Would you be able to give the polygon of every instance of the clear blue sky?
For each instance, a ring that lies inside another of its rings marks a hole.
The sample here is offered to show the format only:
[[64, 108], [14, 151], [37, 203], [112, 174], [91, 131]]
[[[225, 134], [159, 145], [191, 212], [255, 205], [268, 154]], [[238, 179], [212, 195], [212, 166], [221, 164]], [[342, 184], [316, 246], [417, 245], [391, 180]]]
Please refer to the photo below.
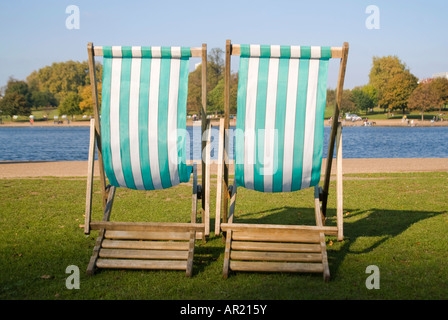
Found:
[[[351, 0], [330, 1], [254, 0], [201, 1], [197, 0], [148, 1], [113, 1], [97, 0], [93, 1], [31, 0], [0, 0], [0, 87], [4, 86], [10, 76], [22, 81], [33, 71], [55, 62], [71, 60], [80, 61], [87, 60], [86, 42], [92, 42], [97, 45], [174, 45], [199, 46], [206, 42], [209, 49], [218, 47], [224, 49], [226, 39], [231, 39], [233, 43], [319, 45], [341, 46], [344, 41], [349, 42], [350, 48], [346, 78], [346, 89], [367, 83], [373, 56], [397, 55], [408, 66], [411, 72], [419, 78], [431, 77], [435, 72], [448, 72], [448, 0], [411, 1], [397, 0]], [[70, 5], [76, 5], [80, 12], [80, 29], [66, 29], [66, 20], [69, 16], [65, 9]], [[379, 10], [379, 29], [368, 29], [365, 24], [370, 14], [365, 12], [368, 5], [375, 5]], [[330, 67], [330, 87], [336, 87], [337, 63]], [[234, 63], [233, 70], [238, 66]]]

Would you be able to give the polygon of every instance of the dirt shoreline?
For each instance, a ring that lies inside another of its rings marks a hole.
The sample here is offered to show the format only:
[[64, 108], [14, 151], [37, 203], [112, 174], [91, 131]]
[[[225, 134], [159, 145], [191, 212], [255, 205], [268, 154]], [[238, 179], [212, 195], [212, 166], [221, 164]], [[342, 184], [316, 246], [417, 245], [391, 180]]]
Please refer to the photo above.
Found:
[[[448, 158], [384, 158], [380, 159], [343, 159], [343, 174], [364, 173], [386, 173], [427, 172], [448, 172]], [[87, 161], [71, 161], [49, 162], [0, 162], [0, 179], [19, 178], [58, 177], [87, 177]], [[211, 174], [216, 174], [217, 166], [216, 162], [212, 161], [211, 168]], [[95, 161], [95, 176], [98, 176], [98, 163]], [[234, 172], [233, 164], [229, 164], [230, 175]], [[326, 158], [322, 164], [322, 174], [324, 174]], [[336, 173], [335, 167], [336, 161], [333, 162], [332, 174]], [[201, 166], [198, 166], [198, 174], [201, 174]]]

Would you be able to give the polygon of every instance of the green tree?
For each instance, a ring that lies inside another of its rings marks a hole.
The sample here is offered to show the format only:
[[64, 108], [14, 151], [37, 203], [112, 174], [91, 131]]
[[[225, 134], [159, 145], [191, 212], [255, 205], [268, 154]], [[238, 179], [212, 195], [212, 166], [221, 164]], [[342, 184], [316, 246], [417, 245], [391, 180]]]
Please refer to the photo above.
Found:
[[51, 93], [47, 91], [43, 91], [33, 90], [31, 96], [32, 106], [37, 108], [38, 107], [55, 107], [59, 104], [55, 96]]
[[[51, 93], [60, 102], [71, 92], [79, 93], [77, 89], [86, 85], [90, 85], [89, 69], [87, 61], [81, 62], [67, 61], [63, 62], [54, 63], [50, 66], [46, 66], [38, 70], [33, 72], [27, 77], [27, 81], [34, 90]], [[96, 69], [96, 73], [97, 81], [101, 82], [102, 76], [102, 66], [98, 62], [95, 67]]]
[[[218, 113], [224, 113], [224, 100], [225, 80], [226, 79], [222, 78], [215, 87], [208, 95], [208, 99], [209, 103], [208, 111]], [[238, 77], [238, 73], [232, 73], [230, 79], [230, 113], [235, 114], [237, 107], [237, 99]]]
[[187, 112], [192, 113], [200, 114], [202, 103], [202, 87], [201, 83], [202, 79], [202, 65], [199, 65], [194, 71], [189, 74], [188, 94], [187, 101]]
[[11, 77], [8, 81], [3, 98], [0, 101], [0, 108], [2, 111], [2, 113], [10, 116], [17, 115], [29, 115], [31, 111], [31, 94], [28, 86], [26, 82], [17, 80]]
[[[224, 76], [224, 68], [223, 51], [219, 48], [212, 48], [207, 57], [207, 112], [211, 111], [214, 112], [220, 108], [220, 105], [224, 105], [215, 97], [219, 96], [219, 92], [212, 93], [215, 88]], [[187, 108], [188, 112], [192, 112], [200, 114], [202, 103], [202, 65], [199, 65], [194, 71], [189, 74], [189, 91], [187, 103]], [[211, 94], [213, 98], [209, 99]], [[216, 91], [220, 91], [219, 87]]]
[[[354, 112], [357, 110], [357, 106], [354, 104], [351, 90], [347, 89], [345, 89], [342, 94], [341, 107], [341, 115], [344, 113], [350, 112]], [[336, 89], [327, 89], [327, 96], [326, 100], [327, 106], [335, 107], [336, 105]]]
[[31, 105], [27, 101], [25, 97], [17, 92], [12, 92], [6, 94], [0, 101], [0, 109], [2, 112], [2, 114], [8, 115], [11, 117], [14, 115], [29, 115], [31, 110]]
[[374, 107], [374, 102], [370, 95], [364, 91], [362, 87], [357, 87], [352, 90], [352, 100], [356, 106], [358, 110], [365, 110], [366, 114], [368, 113], [370, 109]]
[[62, 101], [58, 109], [59, 115], [68, 115], [72, 116], [77, 114], [81, 114], [81, 110], [79, 106], [82, 99], [81, 98], [76, 92], [69, 92], [66, 96]]
[[374, 106], [378, 105], [378, 93], [374, 86], [370, 84], [365, 84], [367, 85], [362, 86], [361, 90], [369, 96], [372, 101], [374, 105]]

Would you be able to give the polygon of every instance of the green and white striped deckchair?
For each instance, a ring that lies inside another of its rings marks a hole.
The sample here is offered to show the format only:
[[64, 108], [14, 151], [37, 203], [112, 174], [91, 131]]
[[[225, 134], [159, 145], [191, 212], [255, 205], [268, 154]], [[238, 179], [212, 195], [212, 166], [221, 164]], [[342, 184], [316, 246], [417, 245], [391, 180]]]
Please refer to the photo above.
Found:
[[[237, 224], [233, 222], [235, 198], [231, 202], [228, 222], [221, 225], [222, 231], [226, 232], [227, 239], [224, 272], [226, 278], [229, 270], [236, 270], [310, 272], [322, 272], [326, 281], [329, 277], [329, 270], [326, 256], [325, 233], [342, 235], [342, 223], [337, 227], [324, 227], [320, 201], [329, 193], [319, 187], [322, 161], [324, 133], [324, 116], [326, 101], [328, 65], [331, 58], [341, 57], [341, 66], [338, 87], [338, 105], [335, 109], [339, 112], [343, 81], [348, 50], [348, 44], [340, 48], [309, 46], [249, 45], [233, 45], [228, 41], [226, 51], [228, 56], [225, 62], [229, 63], [231, 54], [240, 55], [237, 103], [237, 117], [235, 135], [235, 180], [232, 188], [233, 198], [236, 197], [237, 186], [262, 192], [290, 192], [315, 187], [316, 226], [300, 226]], [[342, 196], [339, 214], [338, 224], [342, 222]], [[338, 125], [332, 131], [333, 146]], [[228, 207], [224, 196], [224, 207]], [[334, 155], [332, 146], [329, 154]], [[338, 114], [334, 114], [334, 119], [338, 119]], [[247, 241], [256, 241], [249, 245]]]
[[186, 105], [187, 101], [190, 48], [173, 47], [169, 48], [153, 47], [103, 47], [104, 67], [102, 88], [101, 129], [103, 156], [107, 176], [112, 186], [143, 190], [150, 190], [168, 188], [189, 181], [191, 170], [186, 164], [185, 144], [186, 124]]
[[[205, 236], [205, 223], [196, 223], [196, 211], [198, 192], [202, 192], [197, 182], [196, 164], [189, 166], [186, 161], [186, 110], [188, 90], [189, 61], [191, 57], [202, 57], [202, 65], [206, 65], [206, 44], [200, 48], [178, 47], [103, 46], [94, 48], [90, 43], [88, 48], [94, 107], [95, 119], [99, 119], [98, 96], [94, 64], [94, 55], [103, 55], [103, 70], [101, 112], [100, 121], [92, 121], [91, 146], [90, 158], [93, 158], [95, 137], [98, 145], [98, 158], [100, 165], [100, 178], [103, 190], [105, 216], [102, 222], [90, 222], [91, 200], [91, 181], [93, 174], [93, 161], [89, 161], [89, 174], [86, 207], [86, 234], [92, 229], [102, 230], [87, 271], [91, 273], [97, 268], [183, 269], [191, 276], [196, 233]], [[166, 189], [189, 181], [193, 170], [193, 203], [191, 223], [126, 223], [109, 221], [110, 214], [116, 187], [140, 190]], [[140, 240], [157, 240], [156, 244], [146, 241], [142, 243]], [[111, 186], [106, 188], [106, 176]], [[203, 86], [207, 82], [203, 73]]]
[[331, 56], [331, 47], [312, 47], [241, 45], [238, 98], [238, 112], [237, 117], [235, 173], [238, 186], [263, 192], [283, 192], [294, 191], [317, 185], [320, 179], [323, 143], [324, 113], [326, 100], [328, 60]]

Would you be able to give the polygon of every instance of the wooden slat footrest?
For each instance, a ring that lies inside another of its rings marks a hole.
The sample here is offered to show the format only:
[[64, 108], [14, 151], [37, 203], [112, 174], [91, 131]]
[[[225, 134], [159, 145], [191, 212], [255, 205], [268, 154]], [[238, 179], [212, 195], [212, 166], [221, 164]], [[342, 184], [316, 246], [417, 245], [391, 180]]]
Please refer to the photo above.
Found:
[[227, 277], [229, 270], [238, 271], [273, 272], [290, 272], [323, 273], [325, 281], [329, 279], [325, 237], [325, 233], [336, 234], [337, 228], [333, 227], [315, 226], [266, 225], [260, 224], [253, 224], [224, 223], [220, 225], [227, 234], [224, 262], [224, 277]]
[[159, 269], [172, 270], [185, 270], [187, 267], [187, 261], [177, 261], [155, 260], [132, 260], [110, 259], [105, 259], [99, 258], [96, 264], [98, 268], [131, 269], [146, 269], [155, 270]]
[[204, 224], [196, 223], [147, 223], [125, 222], [106, 222], [91, 222], [91, 229], [99, 229], [103, 234], [98, 249], [97, 259], [95, 265], [96, 268], [141, 269], [185, 270], [187, 276], [191, 276], [192, 272], [195, 240], [204, 233]]
[[231, 270], [238, 271], [247, 271], [270, 272], [294, 272], [317, 273], [322, 273], [324, 268], [323, 268], [322, 264], [312, 263], [286, 263], [264, 262], [254, 262], [234, 261], [230, 261], [230, 266]]

